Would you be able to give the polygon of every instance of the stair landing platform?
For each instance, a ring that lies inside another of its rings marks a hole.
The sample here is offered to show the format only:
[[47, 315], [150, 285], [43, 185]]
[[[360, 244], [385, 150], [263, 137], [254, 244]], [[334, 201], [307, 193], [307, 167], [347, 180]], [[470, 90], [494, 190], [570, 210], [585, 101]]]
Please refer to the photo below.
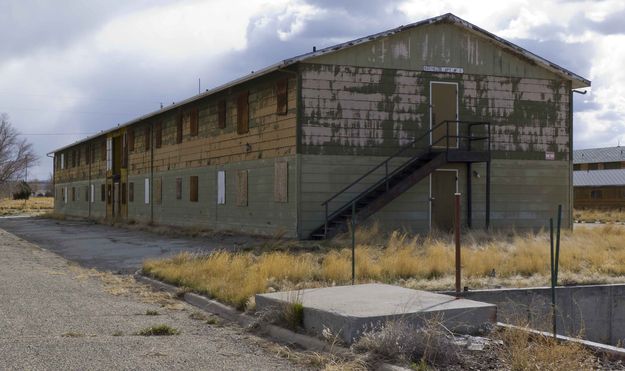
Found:
[[364, 331], [375, 329], [387, 321], [400, 320], [419, 326], [432, 317], [454, 332], [473, 334], [478, 333], [487, 326], [497, 323], [497, 309], [495, 305], [446, 295], [383, 284], [362, 284], [350, 286], [340, 286], [261, 294], [256, 295], [256, 311], [263, 311], [282, 308], [290, 303], [298, 302], [303, 304], [303, 328], [309, 332], [318, 335], [326, 328], [339, 335], [346, 343], [351, 344], [359, 338]]

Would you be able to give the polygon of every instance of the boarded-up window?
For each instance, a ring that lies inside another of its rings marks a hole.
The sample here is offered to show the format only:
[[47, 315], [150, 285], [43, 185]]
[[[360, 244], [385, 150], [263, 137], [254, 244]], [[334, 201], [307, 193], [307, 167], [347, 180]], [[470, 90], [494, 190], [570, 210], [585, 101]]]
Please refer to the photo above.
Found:
[[221, 170], [217, 172], [217, 204], [225, 204], [226, 202], [226, 184], [225, 171]]
[[101, 141], [100, 150], [100, 160], [102, 161], [106, 159], [106, 155], [107, 151], [106, 146], [107, 141], [105, 139], [102, 143]]
[[198, 176], [190, 176], [189, 191], [189, 198], [191, 202], [198, 202]]
[[183, 120], [184, 116], [183, 114], [179, 114], [177, 118], [176, 125], [176, 143], [182, 143], [183, 135]]
[[135, 132], [134, 128], [130, 128], [132, 129], [128, 129], [127, 134], [127, 145], [128, 151], [134, 151], [135, 143]]
[[151, 139], [150, 135], [150, 127], [145, 127], [144, 132], [144, 142], [145, 150], [148, 151], [150, 150]]
[[128, 160], [128, 148], [127, 137], [127, 133], [124, 133], [121, 138], [122, 142], [121, 165], [122, 168], [127, 168]]
[[130, 182], [128, 186], [128, 201], [130, 202], [134, 202], [134, 182]]
[[161, 148], [162, 144], [162, 124], [160, 121], [158, 124], [157, 122], [154, 128], [155, 132], [155, 148]]
[[600, 190], [591, 190], [591, 199], [601, 199], [602, 197], [602, 191]]
[[178, 177], [177, 179], [176, 177], [176, 198], [177, 200], [181, 200], [182, 198], [182, 178]]
[[226, 100], [220, 100], [218, 103], [218, 127], [222, 129], [226, 127]]
[[199, 119], [198, 108], [196, 107], [191, 110], [190, 115], [190, 136], [196, 136], [198, 135]]
[[105, 184], [101, 184], [101, 202], [104, 202], [106, 199], [106, 197]]
[[113, 157], [112, 146], [113, 145], [112, 138], [107, 138], [106, 141], [106, 169], [108, 170], [112, 170], [113, 161]]
[[155, 179], [154, 184], [154, 200], [155, 204], [162, 204], [162, 177], [161, 179], [160, 177]]
[[249, 132], [249, 92], [246, 91], [239, 94], [237, 101], [237, 134], [243, 134]]
[[149, 178], [145, 178], [144, 181], [144, 202], [145, 204], [149, 204], [150, 200], [150, 182]]
[[288, 105], [288, 86], [287, 81], [289, 79], [285, 78], [280, 80], [276, 84], [276, 99], [277, 103], [276, 112], [277, 114], [281, 114], [283, 115], [287, 113]]
[[240, 170], [237, 172], [236, 183], [237, 187], [236, 198], [236, 206], [248, 206], [248, 174], [247, 170]]
[[274, 167], [275, 165], [274, 174], [274, 202], [288, 202], [288, 162], [284, 161], [276, 161]]
[[122, 204], [126, 204], [127, 202], [127, 192], [126, 183], [121, 183], [121, 202]]

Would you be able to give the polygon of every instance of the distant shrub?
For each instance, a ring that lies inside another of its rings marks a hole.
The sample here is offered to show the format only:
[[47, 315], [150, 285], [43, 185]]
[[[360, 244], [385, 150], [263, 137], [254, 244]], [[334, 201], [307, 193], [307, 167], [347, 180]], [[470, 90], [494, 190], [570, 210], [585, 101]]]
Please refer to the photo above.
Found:
[[32, 192], [32, 191], [29, 185], [25, 181], [21, 181], [16, 187], [16, 189], [14, 193], [13, 194], [13, 199], [16, 200], [27, 200], [29, 199]]

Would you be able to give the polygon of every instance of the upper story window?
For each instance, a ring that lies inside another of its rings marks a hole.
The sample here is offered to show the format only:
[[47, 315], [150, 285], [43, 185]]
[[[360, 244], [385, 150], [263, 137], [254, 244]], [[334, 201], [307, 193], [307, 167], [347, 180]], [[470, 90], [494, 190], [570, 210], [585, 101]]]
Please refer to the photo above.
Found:
[[276, 102], [277, 104], [276, 109], [276, 113], [282, 115], [286, 114], [288, 109], [288, 80], [289, 79], [285, 78], [280, 80], [276, 82]]
[[237, 134], [244, 134], [249, 132], [249, 93], [250, 92], [246, 91], [239, 94], [237, 101]]

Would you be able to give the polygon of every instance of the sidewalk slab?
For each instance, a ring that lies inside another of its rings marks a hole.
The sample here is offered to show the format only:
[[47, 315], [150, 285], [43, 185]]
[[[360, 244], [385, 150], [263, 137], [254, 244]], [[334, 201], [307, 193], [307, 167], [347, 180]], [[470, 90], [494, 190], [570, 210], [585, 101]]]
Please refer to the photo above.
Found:
[[275, 308], [279, 308], [294, 302], [301, 302], [303, 306], [303, 328], [315, 334], [321, 334], [324, 328], [328, 328], [335, 334], [339, 334], [346, 343], [352, 343], [360, 337], [364, 331], [374, 328], [390, 320], [406, 320], [418, 326], [430, 318], [437, 318], [449, 329], [455, 332], [473, 334], [478, 332], [486, 324], [495, 324], [497, 320], [497, 309], [495, 305], [456, 297], [383, 284], [364, 284], [351, 286], [341, 286], [262, 294], [256, 295], [256, 305], [258, 312]]

